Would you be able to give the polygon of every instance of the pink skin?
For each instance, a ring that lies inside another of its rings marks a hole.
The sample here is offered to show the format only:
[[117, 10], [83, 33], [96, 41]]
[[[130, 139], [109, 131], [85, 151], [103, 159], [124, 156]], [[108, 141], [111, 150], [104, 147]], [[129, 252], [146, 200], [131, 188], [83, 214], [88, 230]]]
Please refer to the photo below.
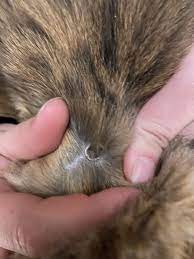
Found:
[[[182, 131], [184, 128], [194, 120], [194, 48], [193, 46], [189, 54], [183, 61], [179, 70], [171, 79], [164, 88], [160, 91], [143, 107], [138, 116], [135, 124], [132, 144], [126, 153], [124, 163], [124, 170], [127, 178], [135, 183], [140, 182], [145, 182], [153, 176], [156, 165], [163, 149], [168, 145], [169, 141]], [[185, 129], [182, 133], [191, 135], [194, 126], [192, 123], [192, 127]]]
[[[134, 199], [138, 191], [122, 188], [118, 188], [107, 190], [89, 197], [85, 195], [76, 195], [61, 197], [56, 197], [45, 199], [28, 194], [16, 193], [7, 183], [3, 178], [0, 178], [0, 248], [0, 259], [8, 259], [9, 251], [14, 251], [24, 255], [35, 256], [43, 255], [58, 244], [63, 243], [65, 238], [69, 239], [72, 236], [78, 236], [107, 220], [117, 212], [127, 200]], [[16, 126], [4, 125], [0, 125], [0, 168], [5, 170], [11, 160], [29, 159], [33, 159], [52, 151], [56, 149], [60, 142], [68, 122], [68, 112], [64, 103], [58, 98], [49, 101], [39, 113], [36, 117], [29, 120]]]

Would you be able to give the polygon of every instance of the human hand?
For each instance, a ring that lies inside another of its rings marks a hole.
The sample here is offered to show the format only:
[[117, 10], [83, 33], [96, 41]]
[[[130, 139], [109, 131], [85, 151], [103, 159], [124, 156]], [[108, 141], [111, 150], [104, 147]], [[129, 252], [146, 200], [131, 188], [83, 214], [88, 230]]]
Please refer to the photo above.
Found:
[[[135, 198], [136, 192], [132, 190], [128, 190], [124, 188], [118, 188], [107, 190], [89, 197], [81, 194], [62, 197], [53, 197], [45, 199], [28, 194], [18, 193], [11, 188], [6, 181], [0, 178], [0, 248], [0, 259], [6, 259], [8, 256], [8, 250], [32, 257], [37, 257], [49, 253], [56, 246], [63, 246], [65, 240], [74, 236], [78, 236], [107, 220], [122, 207], [126, 200]], [[63, 135], [68, 122], [68, 112], [66, 107], [60, 99], [53, 99], [47, 103], [37, 116], [16, 126], [12, 125], [0, 125], [0, 169], [6, 170], [11, 161], [26, 160], [34, 159], [52, 151], [60, 144]]]
[[[163, 150], [174, 137], [178, 134], [188, 125], [194, 120], [194, 48], [193, 46], [189, 54], [183, 61], [179, 70], [170, 80], [165, 87], [156, 94], [144, 105], [137, 118], [135, 123], [132, 143], [125, 155], [124, 164], [124, 170], [127, 178], [133, 182], [133, 183], [144, 182], [152, 178], [158, 161]], [[188, 133], [186, 129], [184, 133]]]

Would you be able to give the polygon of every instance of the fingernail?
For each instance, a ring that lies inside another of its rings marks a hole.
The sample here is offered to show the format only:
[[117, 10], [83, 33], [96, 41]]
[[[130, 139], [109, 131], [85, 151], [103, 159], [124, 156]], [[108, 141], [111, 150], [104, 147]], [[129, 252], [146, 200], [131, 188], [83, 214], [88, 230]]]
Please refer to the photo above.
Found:
[[132, 183], [142, 183], [146, 182], [152, 178], [153, 177], [155, 168], [155, 164], [152, 160], [144, 158], [138, 158], [135, 163], [133, 167], [130, 179], [131, 179]]
[[59, 100], [63, 100], [62, 99], [61, 97], [56, 97], [52, 99], [51, 99], [44, 104], [41, 108], [38, 113], [38, 115], [45, 111], [51, 104], [52, 103], [53, 103]]

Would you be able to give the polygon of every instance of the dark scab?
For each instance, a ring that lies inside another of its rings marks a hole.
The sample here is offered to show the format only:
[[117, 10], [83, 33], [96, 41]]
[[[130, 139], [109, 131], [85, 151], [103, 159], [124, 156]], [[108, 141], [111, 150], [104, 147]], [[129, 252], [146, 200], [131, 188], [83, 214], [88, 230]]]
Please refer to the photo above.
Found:
[[90, 161], [95, 161], [99, 160], [102, 156], [104, 152], [104, 149], [102, 145], [98, 144], [91, 144], [93, 145], [88, 145], [85, 150], [85, 154], [86, 158]]

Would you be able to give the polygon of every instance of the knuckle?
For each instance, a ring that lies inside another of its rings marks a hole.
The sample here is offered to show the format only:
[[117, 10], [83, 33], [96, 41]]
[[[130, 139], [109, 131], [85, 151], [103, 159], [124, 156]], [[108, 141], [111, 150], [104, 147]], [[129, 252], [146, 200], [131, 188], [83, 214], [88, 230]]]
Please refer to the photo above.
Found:
[[21, 224], [18, 224], [15, 228], [15, 230], [13, 234], [13, 246], [15, 249], [17, 251], [21, 253], [22, 252], [23, 254], [28, 255], [29, 253], [28, 248], [27, 241], [25, 237], [24, 232], [21, 226]]
[[18, 225], [15, 229], [15, 233], [13, 233], [13, 246], [17, 252], [21, 253], [26, 256], [35, 257], [35, 258], [41, 256], [42, 253], [41, 248], [42, 244], [37, 240], [36, 240], [35, 236], [31, 236], [31, 234], [22, 224], [18, 224]]

